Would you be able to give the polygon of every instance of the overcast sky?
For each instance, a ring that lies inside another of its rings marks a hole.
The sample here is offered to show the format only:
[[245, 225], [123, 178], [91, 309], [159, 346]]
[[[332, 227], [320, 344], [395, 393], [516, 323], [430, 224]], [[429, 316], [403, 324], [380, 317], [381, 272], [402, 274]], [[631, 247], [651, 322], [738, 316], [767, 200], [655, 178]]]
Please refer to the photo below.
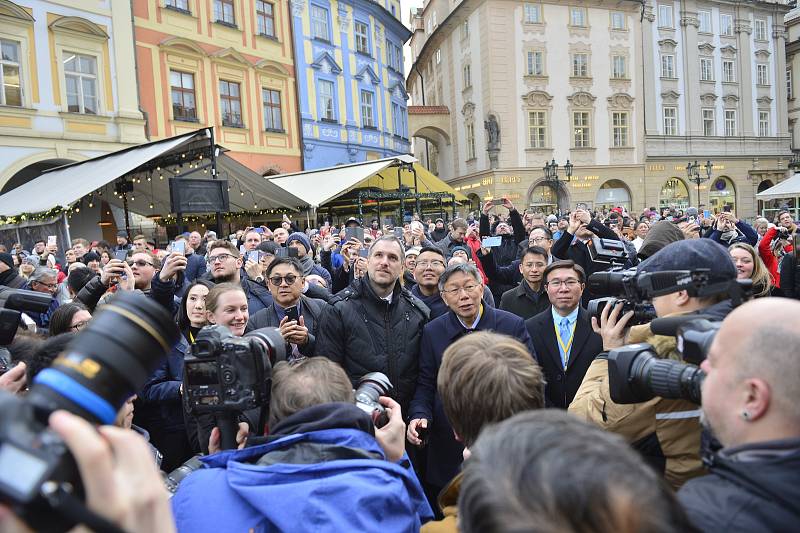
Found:
[[[406, 27], [410, 27], [409, 20], [410, 9], [422, 7], [423, 3], [423, 0], [400, 0], [401, 6], [401, 20]], [[404, 47], [404, 63], [406, 75], [411, 67], [410, 48], [409, 50], [408, 42]]]

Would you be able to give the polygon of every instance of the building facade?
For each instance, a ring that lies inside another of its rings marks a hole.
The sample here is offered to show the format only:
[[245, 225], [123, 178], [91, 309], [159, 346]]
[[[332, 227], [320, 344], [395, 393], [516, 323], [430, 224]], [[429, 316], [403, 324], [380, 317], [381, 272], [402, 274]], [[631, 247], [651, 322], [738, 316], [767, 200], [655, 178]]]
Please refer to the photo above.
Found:
[[800, 101], [795, 98], [795, 89], [800, 78], [800, 7], [795, 7], [784, 17], [787, 30], [786, 57], [787, 102], [788, 124], [792, 150], [796, 153], [800, 148], [800, 105]]
[[5, 192], [30, 180], [49, 168], [84, 160], [146, 141], [144, 123], [136, 91], [135, 65], [130, 5], [126, 2], [112, 3], [87, 0], [0, 0], [0, 44], [2, 48], [0, 59], [0, 191]]
[[[473, 206], [492, 196], [507, 195], [518, 205], [549, 211], [570, 209], [580, 202], [595, 210], [620, 204], [637, 212], [648, 206], [699, 206], [715, 211], [729, 205], [745, 218], [756, 215], [755, 191], [784, 178], [790, 152], [785, 107], [784, 2], [744, 2], [678, 0], [637, 2], [523, 2], [508, 0], [464, 0], [453, 6], [445, 0], [430, 0], [412, 14], [412, 67], [406, 83], [414, 105], [410, 109], [410, 127], [417, 156], [474, 201]], [[695, 161], [712, 163], [711, 179], [697, 184], [688, 180], [686, 165]], [[548, 161], [560, 164], [558, 182], [544, 179], [543, 165]], [[574, 166], [569, 181], [562, 168], [568, 160]]]
[[206, 126], [215, 126], [216, 142], [230, 150], [227, 154], [256, 172], [294, 172], [302, 169], [301, 146], [297, 110], [297, 97], [289, 9], [286, 1], [256, 0], [132, 0], [140, 98], [146, 116], [149, 136], [153, 140], [174, 136]]
[[304, 165], [308, 170], [408, 153], [410, 149], [407, 118], [407, 94], [405, 88], [402, 48], [411, 34], [399, 20], [400, 0], [291, 0], [297, 72]]

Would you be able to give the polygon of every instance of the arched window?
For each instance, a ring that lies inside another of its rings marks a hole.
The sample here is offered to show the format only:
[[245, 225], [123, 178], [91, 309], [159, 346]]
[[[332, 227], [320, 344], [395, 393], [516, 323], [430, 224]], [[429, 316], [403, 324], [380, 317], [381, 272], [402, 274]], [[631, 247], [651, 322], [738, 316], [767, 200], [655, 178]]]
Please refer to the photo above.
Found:
[[659, 195], [659, 208], [665, 208], [674, 207], [678, 209], [685, 209], [690, 206], [688, 189], [685, 183], [681, 179], [672, 177], [663, 186]]
[[709, 190], [709, 201], [712, 210], [717, 213], [723, 211], [725, 207], [730, 207], [730, 210], [735, 212], [736, 201], [735, 194], [735, 188], [733, 182], [725, 176], [721, 176], [712, 180]]
[[627, 210], [631, 210], [631, 195], [626, 183], [616, 179], [612, 179], [605, 182], [598, 191], [595, 200], [595, 209], [609, 209], [620, 206]]

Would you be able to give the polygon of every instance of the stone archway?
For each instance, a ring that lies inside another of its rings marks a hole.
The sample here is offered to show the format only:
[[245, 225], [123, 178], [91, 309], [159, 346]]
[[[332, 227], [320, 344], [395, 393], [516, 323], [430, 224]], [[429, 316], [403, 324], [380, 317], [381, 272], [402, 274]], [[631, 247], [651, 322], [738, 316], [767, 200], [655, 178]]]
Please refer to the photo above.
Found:
[[47, 159], [45, 160], [30, 164], [18, 171], [10, 177], [8, 181], [4, 184], [0, 190], [0, 194], [6, 193], [28, 182], [42, 174], [44, 171], [61, 166], [76, 162], [68, 159]]
[[565, 183], [561, 181], [554, 182], [541, 179], [532, 184], [526, 193], [527, 205], [535, 210], [544, 212], [546, 214], [557, 211], [563, 213], [569, 211], [570, 201], [570, 193]]

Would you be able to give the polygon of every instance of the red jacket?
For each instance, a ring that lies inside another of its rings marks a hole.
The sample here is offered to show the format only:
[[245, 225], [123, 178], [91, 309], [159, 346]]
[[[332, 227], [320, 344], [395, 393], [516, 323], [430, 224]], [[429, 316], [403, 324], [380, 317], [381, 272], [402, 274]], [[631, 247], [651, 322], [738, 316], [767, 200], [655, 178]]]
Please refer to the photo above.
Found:
[[475, 265], [478, 269], [482, 277], [484, 285], [488, 285], [489, 281], [484, 271], [481, 262], [477, 258], [477, 252], [481, 247], [481, 241], [478, 237], [472, 234], [466, 239], [466, 243], [469, 247], [472, 253], [472, 258], [474, 259]]
[[[778, 259], [771, 250], [771, 244], [777, 234], [777, 229], [773, 227], [769, 228], [758, 244], [758, 251], [761, 258], [769, 271], [772, 282], [775, 287], [780, 288], [780, 282], [779, 263]], [[783, 246], [786, 253], [793, 251], [793, 246], [790, 244]]]

